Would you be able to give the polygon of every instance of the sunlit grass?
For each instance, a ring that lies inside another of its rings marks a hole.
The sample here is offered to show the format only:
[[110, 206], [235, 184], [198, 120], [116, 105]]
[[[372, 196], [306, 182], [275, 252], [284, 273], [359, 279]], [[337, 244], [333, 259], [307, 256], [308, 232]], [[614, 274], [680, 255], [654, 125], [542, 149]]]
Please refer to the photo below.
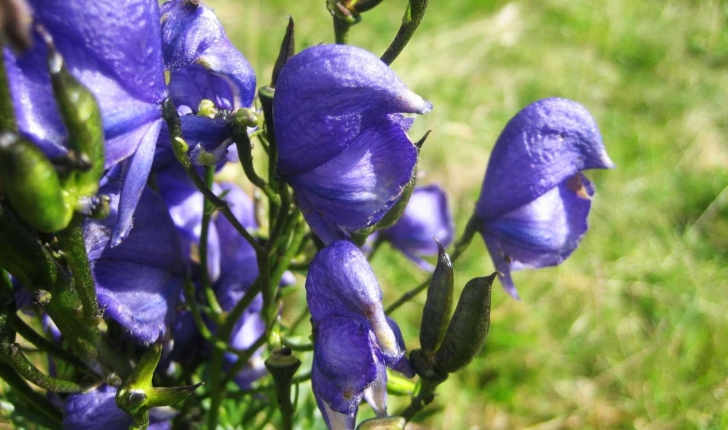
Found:
[[[583, 103], [598, 119], [607, 148], [618, 170], [588, 173], [597, 188], [587, 236], [573, 256], [561, 267], [514, 275], [524, 301], [514, 302], [498, 289], [495, 293], [491, 335], [482, 354], [469, 368], [444, 383], [434, 406], [440, 413], [427, 416], [420, 424], [428, 428], [485, 429], [728, 428], [728, 81], [728, 6], [718, 1], [586, 1], [556, 0], [515, 2], [470, 0], [432, 3], [419, 33], [392, 67], [410, 87], [436, 105], [431, 114], [417, 120], [412, 137], [433, 129], [421, 155], [422, 183], [439, 182], [448, 190], [459, 228], [463, 227], [478, 195], [490, 149], [507, 120], [530, 101], [549, 96], [567, 97]], [[254, 64], [260, 84], [267, 84], [288, 13], [296, 19], [298, 48], [334, 40], [324, 1], [211, 1], [237, 45]], [[363, 22], [352, 30], [350, 42], [381, 54], [395, 32], [406, 2], [390, 0], [364, 16]], [[387, 247], [372, 262], [390, 301], [425, 277]], [[479, 238], [455, 267], [458, 283], [494, 270]], [[411, 347], [416, 347], [421, 297], [395, 314]]]

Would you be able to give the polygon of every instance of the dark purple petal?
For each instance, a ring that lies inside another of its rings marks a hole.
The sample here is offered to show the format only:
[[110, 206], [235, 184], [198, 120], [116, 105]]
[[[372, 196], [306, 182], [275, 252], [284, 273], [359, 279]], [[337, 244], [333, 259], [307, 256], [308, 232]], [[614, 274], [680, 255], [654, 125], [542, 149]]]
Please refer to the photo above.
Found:
[[532, 103], [519, 112], [506, 126], [493, 149], [484, 181], [482, 192], [476, 207], [476, 214], [487, 222], [531, 202], [575, 174], [586, 169], [614, 167], [605, 150], [596, 123], [588, 111], [578, 103], [566, 99], [550, 98]]
[[332, 430], [349, 430], [354, 428], [357, 411], [362, 395], [345, 398], [339, 390], [331, 384], [325, 376], [320, 371], [315, 358], [314, 357], [312, 368], [312, 388], [319, 409], [323, 416], [328, 428]]
[[576, 174], [528, 204], [502, 215], [496, 219], [483, 222], [483, 236], [497, 269], [506, 276], [501, 279], [508, 292], [514, 297], [515, 289], [510, 279], [510, 271], [528, 268], [535, 268], [558, 265], [574, 251], [587, 230], [587, 219], [594, 190], [587, 178], [581, 174]]
[[446, 193], [438, 185], [430, 185], [422, 187], [416, 187], [413, 192], [402, 216], [393, 226], [380, 232], [384, 237], [391, 242], [392, 246], [400, 250], [417, 262], [422, 260], [416, 257], [423, 255], [437, 255], [438, 250], [437, 243], [432, 239], [438, 239], [445, 247], [449, 245], [454, 235], [454, 226], [448, 205]]
[[[409, 378], [415, 377], [415, 372], [411, 366], [406, 354], [404, 354], [398, 359], [393, 359], [385, 355], [381, 356], [387, 366]], [[400, 329], [397, 323], [391, 318], [387, 317], [386, 320], [394, 335], [398, 346], [401, 351], [406, 351], [406, 346]]]
[[134, 227], [126, 240], [116, 247], [110, 247], [110, 231], [118, 219], [119, 185], [114, 181], [100, 191], [111, 197], [111, 214], [105, 220], [89, 220], [84, 227], [84, 236], [96, 283], [100, 303], [105, 309], [105, 313], [126, 328], [136, 340], [145, 343], [153, 342], [164, 333], [171, 319], [175, 302], [180, 292], [186, 269], [181, 253], [177, 232], [161, 199], [149, 189], [145, 189], [136, 210]]
[[212, 10], [201, 4], [197, 6], [186, 0], [173, 0], [162, 5], [162, 32], [164, 43], [164, 57], [167, 68], [172, 71], [170, 84], [172, 97], [176, 104], [188, 106], [196, 112], [200, 99], [211, 99], [219, 109], [232, 109], [250, 106], [254, 97], [256, 84], [254, 71], [242, 54], [230, 43], [219, 21]]
[[[310, 171], [292, 176], [288, 180], [294, 188], [316, 212], [330, 224], [335, 225], [345, 233], [371, 226], [382, 218], [398, 199], [411, 178], [417, 159], [417, 151], [398, 123], [387, 119], [372, 124], [361, 132], [346, 149], [335, 157]], [[315, 222], [313, 231], [323, 238], [327, 236], [327, 232], [317, 231]], [[311, 212], [304, 212], [304, 216]]]
[[376, 56], [362, 49], [346, 45], [319, 45], [305, 50], [291, 58], [282, 69], [277, 85], [274, 101], [274, 117], [279, 154], [277, 170], [280, 175], [287, 177], [314, 169], [339, 155], [373, 124], [380, 124], [389, 114], [404, 113], [427, 113], [431, 108], [431, 104], [409, 90], [395, 74]]
[[[117, 407], [115, 399], [116, 388], [108, 385], [103, 385], [84, 393], [69, 395], [65, 402], [62, 425], [62, 429], [73, 430], [94, 430], [102, 428], [106, 430], [127, 430], [131, 425], [133, 420], [128, 414]], [[150, 430], [160, 430], [172, 428], [169, 421], [174, 415], [167, 412], [162, 408], [153, 408], [150, 412]]]

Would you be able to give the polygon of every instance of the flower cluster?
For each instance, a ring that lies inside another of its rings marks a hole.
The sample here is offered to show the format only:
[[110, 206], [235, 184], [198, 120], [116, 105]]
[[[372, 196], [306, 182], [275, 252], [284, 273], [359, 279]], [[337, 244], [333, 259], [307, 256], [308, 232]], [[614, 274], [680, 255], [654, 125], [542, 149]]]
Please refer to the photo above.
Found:
[[[0, 359], [0, 371], [27, 378], [54, 395], [50, 414], [65, 428], [169, 428], [177, 415], [182, 421], [202, 411], [210, 428], [216, 428], [229, 381], [264, 394], [274, 390], [284, 428], [292, 428], [291, 384], [300, 361], [291, 356], [295, 326], [282, 323], [293, 269], [306, 272], [305, 291], [313, 344], [311, 387], [324, 421], [331, 429], [353, 429], [362, 398], [373, 407], [379, 418], [386, 418], [387, 367], [424, 382], [403, 416], [408, 419], [430, 400], [419, 399], [478, 355], [489, 326], [490, 284], [495, 275], [470, 281], [451, 320], [453, 268], [445, 249], [454, 240], [455, 228], [445, 192], [439, 185], [416, 186], [420, 145], [406, 135], [418, 115], [429, 113], [433, 105], [412, 91], [380, 58], [363, 49], [341, 44], [312, 46], [294, 55], [291, 22], [270, 85], [260, 91], [260, 111], [255, 107], [256, 77], [251, 65], [230, 41], [213, 11], [197, 0], [145, 0], [80, 2], [13, 0], [13, 13], [25, 13], [28, 46], [2, 50], [9, 97], [0, 126], [0, 276]], [[456, 243], [456, 256], [464, 250], [475, 229], [481, 233], [507, 293], [518, 299], [510, 271], [559, 264], [573, 252], [584, 235], [594, 188], [581, 171], [612, 167], [593, 117], [577, 102], [551, 97], [528, 105], [508, 123], [495, 145], [466, 238]], [[432, 275], [420, 342], [410, 364], [398, 324], [385, 314], [380, 286], [367, 258], [385, 241]], [[49, 374], [41, 378], [14, 341], [16, 332], [33, 330], [12, 321], [18, 307], [31, 307], [55, 332], [54, 341], [36, 342], [49, 350]], [[379, 2], [328, 2], [336, 22], [374, 7]], [[267, 177], [258, 176], [252, 157], [255, 137], [269, 161]], [[241, 163], [249, 184], [241, 176], [223, 179], [215, 175], [231, 163]], [[168, 408], [188, 398], [205, 381], [206, 402], [197, 399], [176, 410]]]

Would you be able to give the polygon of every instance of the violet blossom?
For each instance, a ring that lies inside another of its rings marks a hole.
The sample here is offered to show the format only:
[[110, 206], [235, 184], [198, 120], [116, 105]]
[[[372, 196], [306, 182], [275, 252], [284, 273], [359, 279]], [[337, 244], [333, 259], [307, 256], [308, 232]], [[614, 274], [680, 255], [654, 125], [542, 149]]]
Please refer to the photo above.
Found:
[[320, 45], [304, 50], [287, 61], [276, 84], [273, 111], [279, 155], [276, 172], [294, 188], [299, 206], [312, 230], [327, 244], [347, 237], [351, 232], [368, 227], [379, 221], [401, 196], [405, 186], [412, 177], [417, 158], [417, 149], [406, 134], [414, 119], [405, 114], [430, 112], [432, 105], [408, 89], [400, 79], [376, 56], [360, 48], [344, 45]]
[[503, 286], [514, 299], [519, 297], [511, 278], [511, 270], [559, 265], [574, 251], [587, 229], [587, 218], [594, 189], [591, 183], [581, 172], [588, 169], [606, 169], [615, 167], [605, 151], [597, 125], [589, 112], [580, 104], [566, 99], [547, 98], [528, 105], [509, 121], [494, 146], [486, 173], [481, 194], [476, 206], [476, 214], [481, 222], [481, 232]]

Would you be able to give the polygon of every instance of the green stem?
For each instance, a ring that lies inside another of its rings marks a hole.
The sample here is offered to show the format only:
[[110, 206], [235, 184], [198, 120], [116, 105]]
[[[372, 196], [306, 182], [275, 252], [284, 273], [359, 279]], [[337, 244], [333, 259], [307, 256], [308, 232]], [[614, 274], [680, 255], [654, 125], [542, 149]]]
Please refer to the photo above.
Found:
[[352, 25], [334, 15], [332, 17], [335, 36], [335, 43], [344, 45], [348, 44], [348, 33]]
[[56, 235], [60, 247], [65, 257], [72, 274], [74, 287], [78, 294], [83, 307], [83, 315], [89, 319], [97, 317], [99, 312], [95, 282], [91, 271], [81, 227], [82, 219], [80, 216], [76, 215], [69, 226]]
[[415, 396], [412, 397], [410, 405], [403, 411], [397, 415], [404, 417], [408, 422], [420, 411], [434, 400], [436, 389], [441, 382], [426, 380], [428, 379], [420, 379], [420, 388]]
[[6, 344], [4, 343], [0, 345], [0, 353], [4, 361], [9, 365], [22, 377], [40, 387], [52, 392], [61, 393], [76, 393], [84, 391], [87, 387], [72, 381], [64, 380], [52, 377], [44, 374], [33, 365], [22, 352], [18, 344]]
[[[219, 304], [213, 290], [208, 269], [208, 241], [211, 218], [214, 208], [212, 204], [208, 199], [204, 199], [202, 221], [199, 248], [200, 269], [202, 276], [202, 285], [206, 300], [208, 305], [216, 316], [222, 314], [222, 309]], [[214, 180], [215, 168], [214, 166], [205, 167], [205, 184], [207, 188], [212, 189]]]
[[233, 134], [241, 164], [246, 175], [250, 181], [266, 195], [271, 205], [280, 206], [280, 198], [275, 192], [271, 186], [258, 176], [253, 165], [252, 148], [250, 140], [247, 132], [247, 128], [243, 126], [237, 126]]
[[13, 319], [13, 326], [21, 336], [36, 347], [58, 359], [62, 360], [70, 364], [79, 369], [85, 370], [89, 369], [87, 367], [79, 358], [65, 350], [55, 343], [38, 333], [21, 319], [17, 317]]
[[399, 31], [381, 58], [383, 62], [389, 65], [395, 60], [405, 47], [412, 37], [423, 18], [428, 4], [428, 0], [410, 0], [409, 4], [402, 21]]
[[45, 396], [37, 392], [9, 366], [0, 361], [0, 378], [12, 388], [18, 394], [27, 401], [29, 406], [35, 410], [41, 416], [43, 416], [51, 422], [55, 426], [52, 428], [61, 429], [62, 414]]
[[[469, 220], [461, 236], [455, 244], [453, 252], [450, 258], [451, 262], [453, 263], [465, 252], [479, 228], [481, 221], [475, 214]], [[414, 288], [406, 292], [393, 303], [385, 309], [385, 314], [390, 314], [400, 307], [402, 305], [413, 298], [428, 287], [430, 283], [431, 277], [430, 277]]]

